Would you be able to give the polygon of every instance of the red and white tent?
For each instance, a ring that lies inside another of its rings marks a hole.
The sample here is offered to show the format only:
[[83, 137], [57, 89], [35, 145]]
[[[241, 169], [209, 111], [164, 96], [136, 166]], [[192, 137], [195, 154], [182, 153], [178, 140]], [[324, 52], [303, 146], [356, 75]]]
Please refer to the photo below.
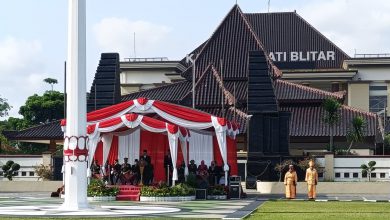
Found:
[[[188, 135], [188, 131], [182, 127], [145, 116], [132, 113], [131, 114], [127, 114], [91, 125], [89, 125], [87, 131], [89, 139], [89, 156], [91, 159], [94, 155], [98, 142], [103, 138], [103, 161], [106, 161], [111, 147], [112, 135], [122, 136], [129, 135], [131, 131], [140, 127], [148, 131], [155, 133], [165, 133], [167, 134], [172, 161], [173, 165], [177, 163], [178, 141], [180, 140], [184, 160], [186, 164], [186, 174], [188, 174], [187, 141]], [[173, 180], [177, 180], [177, 170], [175, 165], [173, 168]], [[108, 142], [110, 144], [104, 144]]]
[[[95, 149], [101, 133], [118, 132], [125, 127], [130, 128], [134, 128], [139, 126], [146, 130], [153, 132], [165, 132], [168, 134], [172, 160], [177, 157], [177, 139], [186, 140], [187, 134], [183, 134], [186, 129], [193, 131], [201, 131], [214, 132], [218, 143], [218, 147], [224, 164], [224, 170], [226, 173], [230, 170], [227, 161], [227, 142], [226, 137], [229, 136], [233, 138], [239, 133], [238, 125], [228, 121], [226, 119], [214, 116], [207, 113], [178, 105], [173, 104], [156, 100], [149, 100], [145, 98], [139, 98], [137, 99], [124, 102], [108, 107], [91, 112], [87, 114], [87, 121], [88, 125], [93, 125], [88, 127], [90, 139], [90, 149], [92, 156]], [[141, 115], [129, 114], [127, 113], [150, 114], [154, 114], [169, 123], [167, 123]], [[109, 142], [108, 138], [103, 135], [102, 138], [103, 143]], [[66, 121], [62, 120], [61, 124], [64, 130], [66, 129]], [[173, 177], [177, 180], [177, 176], [175, 170]], [[188, 159], [184, 160], [187, 164]], [[197, 146], [189, 146], [190, 148]]]

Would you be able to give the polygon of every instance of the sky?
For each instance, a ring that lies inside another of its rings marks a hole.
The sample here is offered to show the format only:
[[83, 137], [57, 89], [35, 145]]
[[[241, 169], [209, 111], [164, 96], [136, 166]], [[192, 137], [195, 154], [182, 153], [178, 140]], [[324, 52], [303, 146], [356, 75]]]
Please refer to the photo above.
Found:
[[[200, 44], [209, 38], [213, 32], [236, 2], [236, 0], [121, 0], [87, 0], [87, 90], [89, 90], [100, 58], [100, 53], [109, 52], [119, 52], [121, 59], [134, 57], [134, 31], [136, 35], [136, 57], [167, 57], [171, 60], [177, 60], [182, 58]], [[64, 62], [67, 56], [67, 0], [0, 0], [0, 97], [7, 99], [12, 108], [9, 114], [13, 117], [21, 117], [18, 113], [20, 106], [24, 104], [28, 97], [34, 94], [42, 94], [51, 87], [42, 80], [49, 77], [57, 79], [59, 83], [53, 87], [57, 90], [63, 91], [64, 73]], [[238, 5], [244, 13], [265, 12], [297, 11], [297, 13], [348, 54], [352, 57], [355, 53], [390, 53], [390, 0], [270, 0], [270, 5], [268, 9], [268, 0], [237, 0]]]

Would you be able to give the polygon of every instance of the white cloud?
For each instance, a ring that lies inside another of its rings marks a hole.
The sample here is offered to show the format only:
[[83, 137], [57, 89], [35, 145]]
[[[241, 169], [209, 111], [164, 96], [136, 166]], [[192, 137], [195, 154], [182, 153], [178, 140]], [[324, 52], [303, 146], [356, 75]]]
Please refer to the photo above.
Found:
[[13, 107], [9, 114], [14, 117], [20, 117], [18, 113], [20, 106], [24, 104], [28, 96], [45, 90], [49, 88], [44, 88], [42, 81], [47, 74], [43, 74], [44, 66], [41, 60], [42, 46], [40, 42], [35, 40], [29, 41], [12, 37], [8, 37], [3, 40], [0, 40], [0, 86], [0, 93], [1, 97], [8, 99], [8, 103]]
[[113, 17], [111, 18], [105, 18], [94, 25], [93, 30], [96, 38], [97, 44], [101, 51], [102, 52], [118, 52], [123, 57], [133, 57], [134, 55], [133, 48], [134, 32], [136, 33], [136, 49], [137, 57], [148, 56], [152, 56], [156, 49], [161, 47], [161, 45], [164, 39], [171, 30], [169, 27], [162, 25], [155, 24], [145, 21], [132, 21], [125, 18], [119, 18]]
[[390, 1], [386, 0], [374, 0], [370, 1], [362, 0], [338, 0], [322, 1], [318, 0], [305, 2], [296, 12], [316, 28], [338, 46], [347, 53], [353, 57], [356, 48], [357, 53], [390, 53], [390, 45], [389, 41], [390, 37]]

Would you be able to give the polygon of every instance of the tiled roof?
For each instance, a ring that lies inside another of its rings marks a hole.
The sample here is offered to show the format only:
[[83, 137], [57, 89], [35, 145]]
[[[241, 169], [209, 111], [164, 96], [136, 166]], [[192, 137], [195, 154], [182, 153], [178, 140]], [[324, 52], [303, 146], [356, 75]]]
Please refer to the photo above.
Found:
[[50, 139], [59, 140], [63, 139], [63, 133], [61, 129], [60, 122], [61, 121], [55, 121], [40, 125], [39, 125], [32, 127], [19, 131], [5, 131], [4, 134], [8, 139], [13, 140], [46, 140]]
[[[329, 126], [323, 121], [324, 109], [320, 104], [319, 106], [300, 106], [292, 107], [294, 106], [281, 107], [281, 111], [287, 111], [292, 113], [290, 121], [290, 136], [329, 136]], [[351, 123], [353, 119], [357, 116], [361, 116], [365, 119], [366, 123], [366, 127], [364, 130], [365, 136], [376, 136], [379, 129], [378, 117], [372, 113], [366, 112], [347, 106], [343, 105], [340, 111], [341, 118], [338, 124], [334, 126], [334, 130], [333, 132], [334, 136], [345, 136], [350, 128]]]
[[[196, 59], [196, 77], [199, 78], [209, 65], [213, 64], [216, 69], [221, 73], [221, 62], [224, 75], [224, 79], [238, 79], [248, 77], [248, 55], [249, 51], [264, 51], [265, 49], [238, 6], [234, 6], [213, 34], [203, 45], [202, 49], [200, 49]], [[188, 80], [192, 80], [192, 66], [182, 73], [182, 76]], [[271, 66], [271, 72], [274, 77], [279, 77], [281, 73], [269, 60]], [[268, 55], [266, 55], [266, 56], [269, 61]]]
[[280, 102], [288, 102], [290, 101], [295, 103], [301, 101], [305, 102], [322, 101], [327, 98], [334, 98], [340, 100], [344, 100], [345, 93], [334, 93], [302, 85], [294, 83], [279, 79], [274, 81], [275, 86], [274, 86], [277, 97]]
[[311, 69], [327, 69], [342, 68], [342, 61], [350, 57], [311, 25], [295, 12], [281, 12], [277, 13], [244, 13], [245, 16], [251, 25], [254, 31], [269, 52], [278, 52], [285, 51], [283, 52], [300, 51], [304, 50], [307, 51], [318, 51], [319, 48], [324, 51], [335, 51], [335, 60], [319, 60], [301, 63], [307, 68], [299, 68], [297, 63], [296, 65], [285, 68], [280, 65], [283, 63], [275, 63], [279, 68], [284, 69], [296, 68], [303, 69], [308, 69], [307, 64], [311, 65]]
[[154, 88], [122, 96], [122, 101], [126, 101], [136, 99], [140, 97], [145, 97], [149, 99], [158, 100], [162, 100], [168, 102], [174, 103], [178, 103], [183, 97], [187, 91], [190, 91], [192, 87], [192, 83], [188, 81], [182, 81], [178, 82], [159, 87]]

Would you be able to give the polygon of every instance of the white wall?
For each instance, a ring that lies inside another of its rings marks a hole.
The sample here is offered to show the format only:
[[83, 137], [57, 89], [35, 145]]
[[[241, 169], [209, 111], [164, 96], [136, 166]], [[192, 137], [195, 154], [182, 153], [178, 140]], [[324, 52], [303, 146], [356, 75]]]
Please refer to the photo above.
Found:
[[358, 73], [356, 74], [355, 79], [356, 79], [360, 78], [361, 80], [380, 81], [390, 80], [390, 68], [388, 67], [381, 67], [377, 65], [374, 68], [370, 67], [359, 67], [355, 68], [358, 69]]
[[[349, 181], [368, 181], [368, 179], [362, 177], [362, 169], [359, 167], [363, 164], [368, 164], [369, 161], [376, 161], [376, 165], [374, 167], [377, 169], [372, 173], [376, 173], [376, 178], [371, 178], [371, 181], [390, 181], [390, 157], [334, 157], [334, 173], [336, 177], [336, 173], [340, 173], [340, 177], [334, 178], [334, 181], [338, 181], [342, 182]], [[317, 158], [315, 162], [319, 163], [320, 167], [325, 167], [325, 158]], [[344, 173], [349, 173], [349, 178], [344, 178]], [[359, 177], [355, 178], [353, 177], [353, 173], [357, 173]], [[384, 173], [386, 177], [382, 178], [380, 177], [380, 173]]]
[[[19, 155], [21, 156], [14, 155], [16, 156], [10, 155], [0, 155], [0, 167], [6, 164], [7, 161], [11, 160], [20, 165], [21, 167], [18, 172], [18, 176], [13, 176], [13, 181], [37, 181], [39, 176], [38, 177], [34, 171], [34, 167], [44, 163], [41, 155], [32, 156], [28, 155]], [[0, 181], [2, 181], [5, 179], [3, 175], [0, 176]], [[26, 172], [26, 176], [22, 176], [22, 172]], [[34, 172], [34, 176], [30, 176], [30, 172]], [[0, 169], [0, 172], [2, 172], [2, 169]]]
[[143, 70], [141, 71], [133, 71], [127, 72], [125, 71], [120, 74], [120, 83], [123, 84], [143, 84], [162, 83], [164, 80], [167, 84], [171, 82], [171, 79], [166, 76], [165, 72], [159, 71], [151, 71]]

